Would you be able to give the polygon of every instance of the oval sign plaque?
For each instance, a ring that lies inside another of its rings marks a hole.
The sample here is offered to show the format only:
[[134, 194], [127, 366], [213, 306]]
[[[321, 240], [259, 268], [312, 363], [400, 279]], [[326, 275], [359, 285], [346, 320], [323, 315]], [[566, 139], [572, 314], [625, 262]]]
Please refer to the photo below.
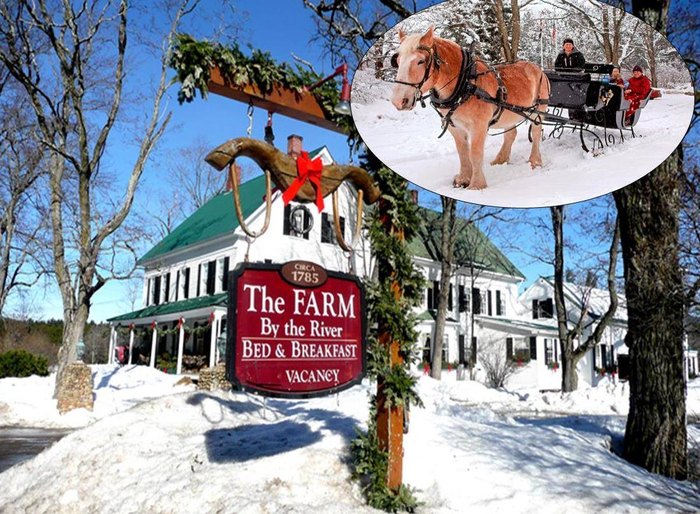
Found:
[[292, 261], [283, 265], [280, 271], [283, 278], [291, 284], [303, 287], [317, 287], [322, 285], [328, 280], [328, 275], [325, 269], [318, 264], [307, 261]]

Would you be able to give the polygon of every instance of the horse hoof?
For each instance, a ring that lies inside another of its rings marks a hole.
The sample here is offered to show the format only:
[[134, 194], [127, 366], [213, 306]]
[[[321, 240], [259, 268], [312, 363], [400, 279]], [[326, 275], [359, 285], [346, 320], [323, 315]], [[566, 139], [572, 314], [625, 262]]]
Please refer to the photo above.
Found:
[[500, 165], [507, 164], [509, 160], [495, 159], [489, 163], [491, 164], [489, 165]]
[[453, 187], [456, 188], [465, 188], [469, 186], [470, 182], [469, 180], [455, 178], [453, 181]]
[[486, 182], [472, 182], [467, 189], [470, 190], [481, 190], [485, 189], [487, 185]]
[[542, 167], [542, 162], [540, 161], [535, 161], [531, 160], [527, 162], [529, 162], [531, 166], [532, 171], [533, 170], [538, 167]]

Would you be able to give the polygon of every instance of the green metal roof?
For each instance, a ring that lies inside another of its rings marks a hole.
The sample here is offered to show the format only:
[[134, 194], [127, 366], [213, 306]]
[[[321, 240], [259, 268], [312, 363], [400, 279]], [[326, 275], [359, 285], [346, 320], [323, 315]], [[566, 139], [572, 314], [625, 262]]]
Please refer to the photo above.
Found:
[[182, 312], [213, 306], [226, 305], [228, 293], [224, 293], [189, 299], [180, 301], [149, 306], [145, 308], [108, 319], [107, 321], [111, 322], [126, 321], [135, 319], [146, 318]]
[[[462, 218], [457, 217], [457, 238], [455, 244], [456, 249], [462, 246], [466, 248], [474, 243], [476, 247], [474, 251], [467, 250], [467, 254], [471, 256], [476, 268], [525, 279], [524, 275], [475, 225]], [[416, 236], [409, 243], [409, 251], [415, 256], [432, 259], [424, 241], [420, 236]], [[433, 210], [421, 207], [421, 217], [428, 223], [437, 223], [441, 214]], [[455, 263], [461, 266], [466, 266], [470, 263], [458, 260], [458, 250], [455, 254]]]
[[[225, 192], [215, 196], [186, 219], [142, 257], [138, 260], [140, 264], [179, 249], [233, 232], [239, 225], [235, 211], [231, 192]], [[265, 193], [265, 177], [261, 175], [246, 182], [240, 186], [240, 195], [242, 211], [245, 218], [249, 216], [262, 204]]]

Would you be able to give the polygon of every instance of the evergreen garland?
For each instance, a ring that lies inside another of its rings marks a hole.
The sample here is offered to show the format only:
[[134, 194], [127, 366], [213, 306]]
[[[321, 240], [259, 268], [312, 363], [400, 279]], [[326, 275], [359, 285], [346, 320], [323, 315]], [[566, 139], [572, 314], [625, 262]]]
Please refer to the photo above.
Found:
[[[387, 406], [400, 406], [407, 408], [412, 405], [423, 406], [415, 389], [417, 378], [409, 373], [410, 363], [418, 357], [414, 351], [414, 342], [418, 339], [415, 331], [416, 319], [412, 309], [420, 304], [424, 283], [423, 276], [415, 268], [407, 246], [416, 233], [420, 220], [417, 207], [413, 202], [407, 190], [407, 182], [389, 169], [380, 166], [370, 155], [365, 167], [378, 169], [374, 176], [382, 193], [380, 202], [384, 202], [382, 210], [373, 208], [368, 223], [368, 230], [376, 260], [378, 279], [367, 284], [367, 304], [371, 327], [384, 327], [399, 344], [404, 365], [390, 366], [389, 347], [379, 342], [376, 330], [369, 337], [367, 362], [369, 379], [383, 381]], [[370, 415], [367, 432], [358, 434], [351, 447], [355, 464], [354, 477], [360, 480], [366, 499], [371, 506], [390, 512], [405, 511], [413, 512], [418, 504], [410, 488], [402, 485], [397, 492], [387, 488], [388, 454], [380, 449], [377, 435], [376, 416], [376, 396], [371, 396], [370, 401]], [[380, 219], [380, 215], [387, 216], [396, 230], [403, 232], [405, 240], [400, 240], [386, 230], [385, 220]], [[397, 302], [392, 287], [395, 282], [400, 285], [401, 297]]]
[[[181, 103], [194, 101], [198, 89], [203, 98], [207, 98], [211, 69], [217, 66], [226, 85], [238, 87], [249, 85], [255, 86], [266, 96], [277, 86], [285, 87], [300, 94], [309, 86], [319, 81], [323, 77], [298, 65], [294, 69], [286, 63], [277, 63], [268, 53], [254, 48], [248, 57], [237, 45], [227, 46], [206, 41], [198, 41], [186, 34], [178, 34], [169, 64], [176, 72], [180, 87], [177, 100]], [[325, 117], [338, 125], [352, 138], [356, 139], [357, 131], [350, 116], [340, 115], [333, 110], [340, 97], [338, 86], [335, 82], [330, 81], [312, 90], [312, 93], [324, 112]]]

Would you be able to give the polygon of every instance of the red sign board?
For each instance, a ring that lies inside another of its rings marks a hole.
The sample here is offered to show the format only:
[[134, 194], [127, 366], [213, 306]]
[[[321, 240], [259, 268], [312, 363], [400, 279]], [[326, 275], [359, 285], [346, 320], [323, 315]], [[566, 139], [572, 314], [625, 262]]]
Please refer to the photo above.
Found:
[[259, 264], [241, 264], [231, 273], [228, 317], [231, 328], [228, 332], [227, 351], [227, 375], [232, 384], [263, 395], [296, 398], [303, 398], [331, 394], [360, 383], [365, 371], [365, 320], [364, 291], [361, 283], [355, 276], [325, 270], [317, 264], [304, 261], [294, 261], [285, 265]]

